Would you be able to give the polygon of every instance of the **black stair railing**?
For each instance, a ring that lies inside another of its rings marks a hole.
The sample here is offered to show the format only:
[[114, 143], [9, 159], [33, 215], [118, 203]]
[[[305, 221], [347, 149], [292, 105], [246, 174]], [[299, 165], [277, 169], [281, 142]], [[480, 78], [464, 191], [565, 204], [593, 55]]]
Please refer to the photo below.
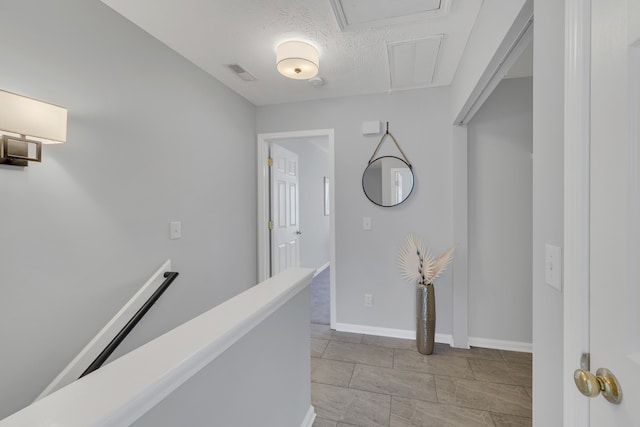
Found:
[[164, 274], [165, 280], [128, 322], [89, 366], [82, 374], [79, 379], [98, 369], [110, 356], [154, 304], [171, 284], [179, 274], [178, 272], [165, 272]]

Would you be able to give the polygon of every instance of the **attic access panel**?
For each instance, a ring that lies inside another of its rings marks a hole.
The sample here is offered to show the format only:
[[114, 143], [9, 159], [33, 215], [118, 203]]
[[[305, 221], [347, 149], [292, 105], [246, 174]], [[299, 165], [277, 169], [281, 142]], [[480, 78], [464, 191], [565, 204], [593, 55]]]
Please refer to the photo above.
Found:
[[389, 25], [422, 20], [448, 15], [451, 0], [329, 0], [342, 32], [356, 29], [380, 27]]
[[389, 43], [387, 44], [388, 62], [389, 60], [390, 86], [390, 90], [402, 90], [429, 87], [432, 86], [437, 63], [438, 56], [443, 38], [443, 34], [423, 39]]

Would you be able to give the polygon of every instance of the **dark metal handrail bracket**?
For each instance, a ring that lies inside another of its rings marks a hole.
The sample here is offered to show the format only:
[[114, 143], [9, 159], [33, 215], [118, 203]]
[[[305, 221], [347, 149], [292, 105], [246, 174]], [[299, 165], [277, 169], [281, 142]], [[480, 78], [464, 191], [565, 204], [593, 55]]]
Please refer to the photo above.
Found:
[[178, 272], [165, 272], [164, 274], [165, 280], [128, 322], [97, 357], [82, 374], [79, 378], [81, 378], [101, 367], [103, 364], [133, 329], [137, 324], [171, 284], [179, 274]]

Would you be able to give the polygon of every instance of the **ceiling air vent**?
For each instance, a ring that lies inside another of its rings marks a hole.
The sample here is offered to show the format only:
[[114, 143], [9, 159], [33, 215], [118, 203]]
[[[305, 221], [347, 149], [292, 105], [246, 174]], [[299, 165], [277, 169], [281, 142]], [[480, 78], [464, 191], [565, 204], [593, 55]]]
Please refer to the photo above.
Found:
[[256, 79], [255, 77], [238, 64], [230, 64], [226, 66], [237, 75], [241, 80], [246, 81], [255, 81]]

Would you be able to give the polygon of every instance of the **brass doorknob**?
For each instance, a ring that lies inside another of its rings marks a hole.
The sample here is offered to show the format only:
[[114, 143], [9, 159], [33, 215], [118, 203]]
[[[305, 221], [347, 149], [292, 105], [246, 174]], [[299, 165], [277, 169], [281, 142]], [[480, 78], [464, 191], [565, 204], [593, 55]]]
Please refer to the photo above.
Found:
[[579, 369], [574, 372], [574, 381], [579, 391], [584, 395], [588, 397], [594, 397], [601, 393], [605, 399], [614, 404], [619, 404], [622, 399], [622, 391], [619, 382], [612, 372], [605, 368], [599, 368], [595, 375], [588, 371], [583, 369]]

